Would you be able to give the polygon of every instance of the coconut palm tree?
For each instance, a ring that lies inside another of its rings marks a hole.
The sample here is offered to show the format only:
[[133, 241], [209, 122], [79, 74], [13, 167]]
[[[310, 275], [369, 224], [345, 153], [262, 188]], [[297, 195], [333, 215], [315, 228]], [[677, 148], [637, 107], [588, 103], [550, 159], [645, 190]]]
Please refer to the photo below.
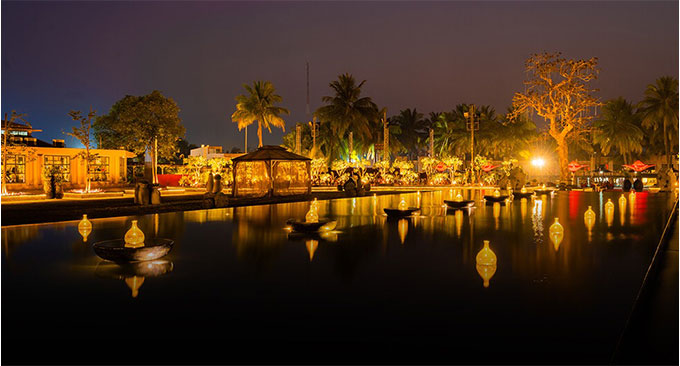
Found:
[[640, 112], [642, 115], [642, 126], [654, 130], [663, 129], [663, 134], [660, 136], [663, 140], [663, 144], [668, 166], [671, 167], [671, 153], [678, 140], [678, 79], [667, 76], [657, 79], [655, 84], [649, 84], [645, 92], [645, 98], [640, 104]]
[[433, 126], [434, 132], [434, 136], [435, 154], [441, 156], [460, 156], [470, 152], [470, 133], [466, 128], [466, 120], [463, 114], [468, 109], [466, 105], [458, 105], [455, 109], [450, 112], [440, 113], [438, 118], [434, 122]]
[[365, 79], [358, 84], [351, 74], [347, 73], [338, 76], [338, 80], [334, 81], [329, 84], [335, 95], [322, 97], [322, 101], [327, 104], [315, 110], [315, 115], [320, 120], [330, 124], [333, 137], [330, 142], [329, 155], [332, 161], [338, 154], [339, 143], [345, 136], [347, 132], [352, 131], [359, 147], [364, 142], [372, 139], [376, 131], [373, 125], [379, 120], [378, 107], [370, 97], [361, 97], [361, 87], [366, 83]]
[[238, 123], [238, 127], [239, 131], [256, 121], [258, 122], [258, 129], [257, 133], [259, 141], [258, 147], [263, 147], [262, 136], [262, 129], [265, 128], [271, 133], [271, 126], [281, 128], [285, 133], [285, 122], [281, 116], [283, 114], [290, 114], [289, 110], [285, 108], [274, 106], [282, 101], [282, 97], [275, 93], [275, 89], [272, 83], [268, 81], [255, 81], [252, 87], [244, 83], [244, 87], [247, 91], [248, 95], [243, 94], [236, 97], [237, 103], [236, 110], [231, 117], [233, 122]]
[[601, 113], [601, 117], [593, 123], [593, 142], [599, 145], [603, 155], [609, 155], [610, 151], [615, 150], [622, 155], [625, 164], [630, 163], [632, 153], [641, 153], [644, 134], [640, 127], [640, 117], [636, 112], [633, 105], [620, 97], [606, 103], [603, 107]]
[[400, 129], [401, 135], [397, 138], [407, 153], [407, 154], [411, 160], [422, 150], [423, 142], [428, 138], [429, 130], [427, 126], [427, 121], [423, 118], [423, 114], [418, 112], [416, 108], [401, 110], [399, 114], [391, 118], [390, 123], [394, 122]]

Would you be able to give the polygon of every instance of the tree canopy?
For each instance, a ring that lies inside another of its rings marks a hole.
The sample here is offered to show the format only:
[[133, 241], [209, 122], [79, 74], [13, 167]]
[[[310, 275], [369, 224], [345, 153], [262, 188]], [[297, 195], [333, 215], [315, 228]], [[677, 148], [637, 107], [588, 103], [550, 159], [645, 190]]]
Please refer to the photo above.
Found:
[[149, 94], [142, 96], [127, 95], [112, 106], [108, 114], [98, 117], [93, 127], [96, 138], [101, 140], [101, 148], [117, 149], [121, 147], [137, 154], [148, 152], [153, 155], [154, 147], [154, 140], [157, 139], [158, 155], [168, 159], [172, 158], [177, 149], [176, 141], [184, 136], [185, 130], [178, 115], [180, 110], [176, 103], [173, 99], [163, 96], [160, 91], [155, 90]]
[[263, 147], [262, 136], [262, 129], [265, 128], [271, 133], [271, 126], [281, 128], [285, 133], [285, 122], [281, 116], [290, 114], [290, 110], [274, 105], [282, 101], [282, 97], [276, 93], [275, 89], [272, 83], [268, 81], [255, 81], [252, 86], [245, 84], [243, 86], [249, 94], [243, 94], [236, 97], [237, 101], [236, 110], [231, 117], [232, 121], [238, 124], [238, 129], [240, 130], [257, 121], [258, 125], [257, 135], [259, 143], [258, 147]]

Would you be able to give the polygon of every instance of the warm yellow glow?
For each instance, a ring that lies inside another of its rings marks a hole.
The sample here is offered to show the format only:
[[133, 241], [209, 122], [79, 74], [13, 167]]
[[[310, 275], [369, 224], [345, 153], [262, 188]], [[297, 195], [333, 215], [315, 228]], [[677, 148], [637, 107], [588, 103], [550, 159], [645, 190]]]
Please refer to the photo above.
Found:
[[490, 249], [488, 240], [484, 240], [484, 244], [482, 249], [478, 253], [476, 257], [476, 263], [479, 265], [496, 265], [497, 262], [497, 258], [494, 252]]
[[521, 189], [521, 193], [527, 193], [527, 191], [525, 187], [522, 187]]
[[462, 231], [463, 217], [463, 212], [460, 210], [456, 210], [455, 214], [455, 218], [456, 232], [457, 236], [460, 237]]
[[544, 190], [546, 189], [546, 185], [544, 183], [542, 186], [543, 191]]
[[520, 202], [521, 216], [522, 220], [523, 220], [527, 213], [527, 199], [525, 198], [521, 198]]
[[545, 160], [542, 158], [538, 157], [533, 159], [532, 158], [531, 164], [535, 167], [540, 168], [544, 166], [545, 164]]
[[408, 220], [404, 219], [400, 219], [398, 223], [398, 231], [400, 238], [401, 244], [404, 244], [405, 240], [408, 230]]
[[145, 238], [143, 233], [137, 226], [137, 220], [132, 220], [132, 224], [130, 229], [126, 233], [124, 238], [125, 242], [125, 247], [132, 248], [136, 248], [143, 247]]
[[306, 244], [306, 247], [309, 254], [309, 258], [310, 262], [313, 260], [314, 254], [318, 246], [318, 242], [319, 241], [311, 239], [313, 240], [307, 240], [305, 244]]
[[407, 210], [408, 208], [408, 206], [404, 198], [402, 196], [401, 201], [398, 206], [398, 209], [401, 210]]
[[483, 280], [483, 286], [484, 288], [488, 288], [490, 283], [490, 280], [494, 275], [497, 269], [497, 265], [481, 265], [477, 264], [476, 267], [478, 273]]
[[494, 202], [493, 205], [493, 216], [496, 220], [497, 219], [501, 216], [500, 215], [501, 206], [499, 202]]
[[141, 276], [134, 276], [132, 277], [128, 277], [124, 280], [128, 287], [131, 289], [132, 293], [132, 297], [135, 298], [138, 296], [139, 289], [142, 285], [144, 281], [145, 278]]
[[590, 221], [594, 222], [596, 218], [596, 215], [594, 211], [592, 210], [592, 206], [588, 206], [588, 208], [584, 214], [584, 220], [586, 221]]
[[627, 199], [625, 198], [624, 194], [621, 194], [621, 195], [618, 202], [619, 202], [619, 206], [624, 210], [627, 203]]
[[500, 197], [500, 191], [497, 189], [495, 189], [493, 194], [495, 198], [496, 197]]
[[463, 201], [463, 197], [460, 191], [459, 191], [456, 197], [456, 201], [458, 202], [462, 202]]
[[561, 242], [562, 242], [564, 235], [564, 228], [559, 222], [558, 218], [556, 217], [554, 223], [550, 226], [549, 230], [549, 234], [550, 238], [553, 243], [556, 252], [559, 248]]
[[605, 216], [606, 222], [608, 227], [611, 227], [613, 223], [614, 213], [615, 209], [614, 205], [611, 201], [611, 199], [608, 199], [608, 201], [605, 205]]
[[421, 199], [421, 192], [419, 191], [417, 191], [417, 202], [416, 206], [419, 207], [420, 207]]
[[81, 234], [83, 238], [83, 242], [87, 242], [87, 238], [90, 233], [91, 233], [93, 228], [91, 222], [87, 219], [87, 215], [85, 214], [84, 214], [82, 219], [79, 223], [78, 226], [78, 230], [80, 234]]
[[319, 219], [314, 203], [312, 203], [305, 217], [305, 222], [310, 223], [318, 223], [318, 219]]

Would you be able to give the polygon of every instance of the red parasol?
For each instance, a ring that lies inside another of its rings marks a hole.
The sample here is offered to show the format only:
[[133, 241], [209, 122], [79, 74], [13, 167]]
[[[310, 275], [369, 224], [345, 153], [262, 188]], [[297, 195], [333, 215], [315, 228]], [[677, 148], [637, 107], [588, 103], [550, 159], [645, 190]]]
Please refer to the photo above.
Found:
[[588, 166], [586, 165], [581, 164], [576, 161], [572, 161], [572, 162], [568, 164], [568, 168], [570, 172], [575, 172]]
[[440, 162], [436, 165], [435, 169], [440, 173], [445, 171], [448, 167], [447, 165], [442, 162]]
[[501, 165], [485, 164], [487, 165], [484, 165], [480, 168], [485, 172], [489, 172], [494, 169], [500, 166]]
[[654, 164], [646, 164], [642, 162], [639, 159], [632, 164], [624, 164], [623, 167], [631, 169], [637, 172], [641, 172], [655, 166]]

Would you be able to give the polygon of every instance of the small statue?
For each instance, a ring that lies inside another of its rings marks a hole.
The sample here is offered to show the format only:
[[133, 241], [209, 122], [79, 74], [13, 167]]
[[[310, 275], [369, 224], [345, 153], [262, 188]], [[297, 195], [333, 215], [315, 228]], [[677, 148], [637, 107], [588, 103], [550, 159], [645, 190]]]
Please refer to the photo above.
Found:
[[221, 177], [218, 173], [214, 177], [214, 184], [211, 192], [214, 194], [222, 192], [223, 186], [222, 188]]

